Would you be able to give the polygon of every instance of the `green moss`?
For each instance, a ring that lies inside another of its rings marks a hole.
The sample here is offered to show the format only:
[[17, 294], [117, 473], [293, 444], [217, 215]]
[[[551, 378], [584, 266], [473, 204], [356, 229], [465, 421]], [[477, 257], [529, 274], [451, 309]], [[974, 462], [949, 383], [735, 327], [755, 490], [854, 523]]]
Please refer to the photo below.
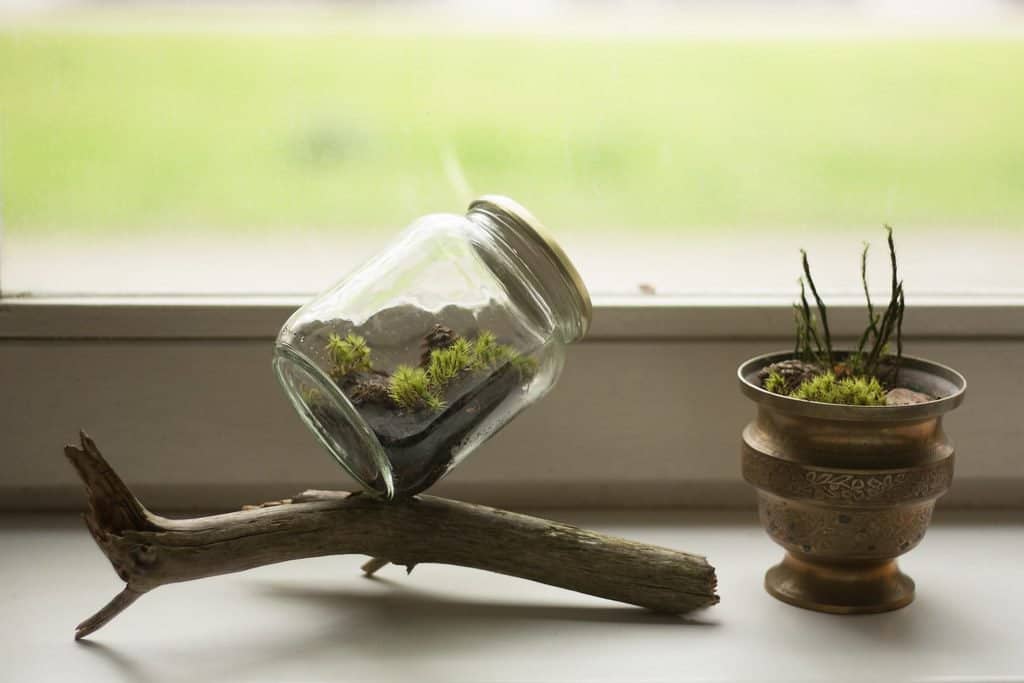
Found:
[[442, 410], [447, 406], [446, 402], [435, 394], [430, 394], [424, 399], [425, 403], [425, 407], [432, 411], [437, 412]]
[[473, 346], [469, 341], [462, 337], [457, 337], [453, 343], [448, 348], [460, 356], [465, 356], [469, 361], [467, 362], [471, 363], [475, 353]]
[[474, 361], [471, 367], [478, 369], [492, 369], [508, 363], [519, 375], [522, 380], [531, 379], [536, 373], [539, 367], [538, 361], [531, 357], [521, 355], [513, 346], [500, 344], [492, 332], [484, 330], [477, 336], [472, 345], [472, 350]]
[[326, 349], [334, 365], [332, 373], [336, 378], [343, 377], [355, 372], [371, 370], [371, 352], [362, 336], [350, 333], [344, 339], [335, 334], [330, 334]]
[[492, 332], [484, 330], [472, 342], [460, 337], [451, 346], [431, 351], [430, 360], [425, 371], [430, 392], [435, 395], [440, 395], [451, 382], [462, 373], [496, 368], [508, 363], [524, 382], [535, 375], [539, 367], [538, 361], [531, 357], [522, 355], [510, 345], [500, 344]]
[[539, 368], [539, 364], [537, 360], [529, 356], [525, 356], [513, 351], [511, 356], [509, 362], [512, 367], [518, 374], [520, 379], [524, 381], [531, 379], [537, 372]]
[[795, 398], [826, 403], [851, 405], [878, 406], [885, 405], [885, 391], [876, 378], [863, 376], [838, 379], [833, 373], [824, 373], [802, 383], [791, 395]]
[[322, 398], [322, 392], [317, 388], [304, 385], [300, 388], [300, 393], [304, 402], [308, 404], [319, 402]]
[[510, 346], [498, 344], [496, 337], [492, 332], [485, 330], [481, 332], [473, 343], [473, 352], [475, 356], [475, 367], [479, 369], [493, 368], [510, 361], [516, 351]]
[[388, 388], [388, 395], [398, 407], [408, 410], [416, 410], [426, 407], [436, 410], [443, 408], [444, 404], [433, 390], [426, 371], [421, 368], [415, 368], [405, 365], [400, 365], [391, 376]]
[[773, 393], [784, 395], [788, 395], [785, 379], [776, 371], [772, 371], [764, 382], [764, 389]]
[[472, 346], [464, 339], [460, 338], [450, 346], [442, 349], [435, 349], [431, 352], [430, 359], [426, 372], [428, 380], [433, 387], [438, 390], [442, 389], [460, 373], [475, 366], [476, 359]]

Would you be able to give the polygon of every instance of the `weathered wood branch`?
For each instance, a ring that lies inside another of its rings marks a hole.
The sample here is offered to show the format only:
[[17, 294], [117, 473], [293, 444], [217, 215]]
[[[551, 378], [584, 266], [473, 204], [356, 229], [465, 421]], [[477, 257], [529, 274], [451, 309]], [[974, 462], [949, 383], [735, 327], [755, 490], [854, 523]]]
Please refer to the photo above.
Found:
[[67, 446], [64, 451], [86, 485], [89, 507], [84, 521], [126, 587], [109, 604], [77, 627], [76, 638], [85, 637], [110, 621], [147, 592], [163, 585], [219, 575], [289, 560], [335, 554], [364, 554], [375, 558], [363, 567], [369, 575], [388, 562], [411, 568], [420, 563], [452, 564], [510, 575], [663, 612], [681, 614], [717, 603], [715, 570], [701, 557], [590, 532], [569, 525], [472, 504], [428, 496], [390, 504], [368, 496], [334, 491], [309, 491], [295, 498], [251, 506], [239, 512], [174, 521], [153, 514], [142, 505], [103, 458], [93, 441], [83, 433], [80, 446]]

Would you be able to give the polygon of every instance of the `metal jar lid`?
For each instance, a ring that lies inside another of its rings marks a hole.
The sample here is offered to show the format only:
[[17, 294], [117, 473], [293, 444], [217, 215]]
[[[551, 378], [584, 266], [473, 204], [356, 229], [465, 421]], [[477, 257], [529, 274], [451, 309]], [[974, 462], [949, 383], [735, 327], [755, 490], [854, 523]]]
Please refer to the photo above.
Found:
[[[511, 244], [522, 242], [538, 248], [537, 252], [554, 268], [534, 267], [530, 269], [541, 280], [541, 284], [550, 291], [566, 291], [572, 299], [579, 318], [580, 328], [575, 338], [583, 338], [590, 327], [593, 310], [590, 294], [580, 274], [564, 251], [539, 221], [524, 207], [510, 198], [499, 195], [484, 195], [469, 204], [468, 213], [479, 213], [487, 215], [505, 234]], [[553, 274], [555, 281], [550, 281]]]

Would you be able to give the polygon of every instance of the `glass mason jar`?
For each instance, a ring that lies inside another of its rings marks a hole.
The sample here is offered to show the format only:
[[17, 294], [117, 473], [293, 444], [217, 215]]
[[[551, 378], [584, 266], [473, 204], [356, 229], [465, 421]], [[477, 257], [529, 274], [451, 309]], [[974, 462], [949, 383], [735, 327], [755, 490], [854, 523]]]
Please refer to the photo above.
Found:
[[389, 248], [298, 310], [284, 325], [276, 341], [273, 365], [278, 378], [296, 410], [329, 452], [367, 491], [388, 499], [413, 495], [432, 485], [523, 409], [547, 393], [562, 370], [566, 345], [585, 336], [592, 313], [589, 293], [569, 259], [529, 212], [508, 198], [487, 195], [471, 203], [466, 215], [436, 214], [415, 220]]

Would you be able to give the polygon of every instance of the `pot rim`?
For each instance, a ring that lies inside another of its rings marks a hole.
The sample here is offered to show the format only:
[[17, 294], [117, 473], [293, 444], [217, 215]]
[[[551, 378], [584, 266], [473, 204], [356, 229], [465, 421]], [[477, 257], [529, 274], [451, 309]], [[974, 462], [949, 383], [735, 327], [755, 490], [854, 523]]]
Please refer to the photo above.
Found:
[[[918, 371], [949, 382], [957, 388], [953, 393], [925, 403], [897, 406], [860, 406], [833, 404], [799, 399], [770, 392], [748, 380], [764, 367], [778, 361], [792, 359], [794, 355], [792, 349], [755, 356], [743, 362], [736, 371], [742, 393], [756, 403], [790, 415], [834, 420], [880, 422], [910, 421], [935, 417], [951, 411], [961, 404], [965, 395], [967, 383], [965, 377], [953, 368], [925, 359], [903, 355], [901, 367]], [[838, 349], [837, 353], [851, 353], [849, 349]]]

